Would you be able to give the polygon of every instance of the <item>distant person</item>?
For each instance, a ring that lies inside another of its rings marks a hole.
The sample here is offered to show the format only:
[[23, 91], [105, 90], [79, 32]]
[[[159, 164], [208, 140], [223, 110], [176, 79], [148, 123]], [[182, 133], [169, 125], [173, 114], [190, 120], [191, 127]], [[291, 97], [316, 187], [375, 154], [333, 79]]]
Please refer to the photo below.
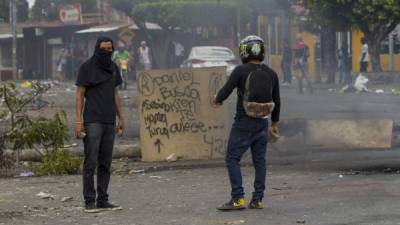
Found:
[[363, 73], [367, 72], [368, 65], [369, 59], [368, 45], [365, 38], [363, 36], [361, 39], [362, 49], [361, 47], [360, 62], [360, 72]]
[[174, 45], [175, 64], [175, 67], [178, 68], [179, 68], [181, 63], [183, 62], [184, 58], [184, 53], [185, 49], [183, 45], [179, 42], [175, 42], [173, 43]]
[[265, 46], [264, 42], [260, 37], [254, 36], [248, 36], [240, 42], [239, 52], [243, 65], [237, 66], [229, 77], [229, 79], [224, 86], [218, 93], [214, 100], [214, 105], [221, 105], [236, 88], [238, 95], [235, 120], [230, 133], [225, 161], [228, 171], [231, 187], [231, 200], [217, 208], [219, 210], [239, 210], [245, 208], [245, 201], [240, 162], [243, 155], [250, 147], [255, 170], [254, 191], [250, 202], [248, 206], [251, 209], [263, 209], [262, 201], [264, 196], [266, 173], [266, 154], [268, 138], [268, 116], [272, 113], [271, 119], [272, 123], [270, 130], [271, 133], [278, 134], [277, 124], [279, 120], [280, 108], [280, 101], [279, 82], [277, 74], [270, 68], [266, 65], [262, 64], [265, 54]]
[[285, 41], [284, 44], [282, 51], [281, 67], [284, 77], [283, 84], [281, 85], [286, 86], [290, 86], [292, 81], [292, 74], [291, 70], [292, 60], [292, 51], [287, 41]]
[[353, 82], [351, 73], [352, 71], [352, 58], [351, 54], [349, 54], [347, 47], [348, 46], [343, 46], [342, 49], [343, 56], [343, 60], [344, 64], [343, 63], [344, 77], [344, 83], [346, 84], [350, 84]]
[[127, 49], [125, 44], [120, 41], [119, 41], [117, 45], [117, 50], [113, 52], [112, 59], [118, 66], [123, 80], [122, 89], [126, 90], [127, 88], [128, 77], [130, 73], [129, 69], [130, 69], [129, 63], [130, 65], [131, 63], [131, 55], [129, 51]]
[[151, 53], [149, 47], [148, 47], [146, 42], [144, 41], [142, 41], [140, 47], [138, 48], [138, 52], [139, 62], [141, 67], [140, 69], [144, 70], [148, 70], [152, 69]]
[[76, 60], [73, 56], [72, 49], [68, 49], [65, 58], [66, 62], [65, 67], [66, 79], [68, 80], [72, 80], [74, 78], [75, 74]]
[[337, 60], [338, 77], [338, 82], [339, 84], [343, 84], [344, 83], [346, 79], [345, 78], [345, 61], [343, 49], [338, 49], [336, 54]]
[[[83, 138], [84, 146], [83, 185], [83, 193], [85, 204], [85, 212], [91, 213], [103, 210], [118, 210], [122, 208], [109, 202], [108, 193], [108, 188], [111, 172], [111, 166], [115, 132], [122, 133], [124, 126], [124, 120], [122, 115], [120, 99], [118, 92], [117, 86], [121, 85], [122, 79], [116, 64], [112, 60], [112, 54], [114, 49], [112, 39], [105, 37], [100, 37], [96, 43], [94, 55], [84, 63], [80, 68], [76, 83], [77, 87], [76, 96], [76, 111], [75, 134], [77, 138]], [[96, 170], [97, 172], [97, 196], [94, 181], [94, 176]], [[116, 128], [116, 117], [118, 117], [118, 123]]]
[[131, 56], [130, 52], [128, 50], [123, 43], [119, 41], [117, 45], [117, 49], [114, 51], [112, 56], [112, 60], [119, 65], [120, 61], [123, 60], [130, 60]]
[[296, 76], [298, 80], [299, 86], [299, 93], [302, 94], [303, 92], [303, 79], [305, 79], [307, 83], [308, 89], [310, 93], [313, 93], [313, 88], [310, 80], [308, 77], [308, 65], [307, 61], [309, 56], [309, 48], [305, 42], [304, 42], [302, 37], [299, 33], [296, 38], [296, 40], [293, 46], [294, 63], [296, 71], [297, 71]]
[[59, 80], [63, 81], [64, 80], [66, 79], [66, 73], [65, 73], [67, 61], [67, 50], [65, 49], [63, 49], [57, 61], [57, 69]]

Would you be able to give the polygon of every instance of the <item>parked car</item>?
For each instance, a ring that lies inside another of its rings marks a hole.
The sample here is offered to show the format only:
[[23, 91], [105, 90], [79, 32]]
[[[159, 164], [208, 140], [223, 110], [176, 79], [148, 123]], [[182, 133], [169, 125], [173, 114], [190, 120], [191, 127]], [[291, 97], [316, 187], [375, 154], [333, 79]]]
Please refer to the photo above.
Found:
[[182, 63], [181, 68], [203, 68], [208, 67], [227, 66], [227, 75], [229, 76], [233, 70], [239, 63], [232, 51], [229, 48], [217, 46], [197, 46], [192, 48], [189, 55], [187, 59]]

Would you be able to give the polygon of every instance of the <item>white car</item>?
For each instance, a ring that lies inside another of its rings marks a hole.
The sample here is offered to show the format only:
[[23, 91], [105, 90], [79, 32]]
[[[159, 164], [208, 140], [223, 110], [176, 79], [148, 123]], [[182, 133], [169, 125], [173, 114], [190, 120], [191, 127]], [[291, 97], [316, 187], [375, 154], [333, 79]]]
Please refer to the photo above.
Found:
[[239, 63], [232, 51], [229, 48], [217, 46], [197, 46], [192, 48], [188, 57], [181, 65], [182, 68], [203, 68], [208, 67], [227, 66], [227, 75], [230, 75], [233, 70]]

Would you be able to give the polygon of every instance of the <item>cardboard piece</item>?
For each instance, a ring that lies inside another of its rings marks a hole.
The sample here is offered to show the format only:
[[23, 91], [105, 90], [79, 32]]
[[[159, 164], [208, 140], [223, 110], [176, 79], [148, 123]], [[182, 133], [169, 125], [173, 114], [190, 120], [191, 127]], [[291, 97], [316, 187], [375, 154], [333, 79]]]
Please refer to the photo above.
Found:
[[178, 159], [191, 160], [224, 158], [227, 142], [228, 117], [226, 104], [220, 107], [216, 107], [211, 104], [214, 97], [226, 81], [226, 67], [214, 67], [216, 68], [162, 70], [138, 71], [137, 81], [139, 93], [138, 109], [140, 121], [140, 137], [143, 161], [165, 161], [168, 156], [175, 154]]

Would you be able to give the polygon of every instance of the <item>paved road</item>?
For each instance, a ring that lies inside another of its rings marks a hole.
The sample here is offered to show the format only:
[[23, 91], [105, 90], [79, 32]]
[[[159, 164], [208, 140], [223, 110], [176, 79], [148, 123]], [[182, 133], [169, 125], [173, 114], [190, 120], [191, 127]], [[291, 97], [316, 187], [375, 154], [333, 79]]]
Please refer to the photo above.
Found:
[[[229, 195], [228, 181], [224, 167], [218, 168], [166, 171], [146, 174], [124, 175], [113, 175], [110, 189], [111, 199], [125, 207], [122, 212], [105, 212], [93, 215], [82, 213], [81, 184], [81, 176], [76, 176], [6, 179], [0, 180], [0, 225], [44, 224], [49, 225], [75, 224], [158, 225], [205, 225], [264, 224], [283, 225], [300, 224], [323, 225], [389, 225], [400, 224], [399, 206], [400, 202], [400, 175], [398, 170], [400, 163], [400, 153], [395, 151], [378, 152], [380, 151], [360, 152], [356, 151], [343, 153], [333, 152], [320, 153], [312, 152], [296, 157], [293, 153], [279, 156], [276, 152], [269, 152], [268, 187], [265, 203], [267, 207], [263, 210], [248, 210], [224, 213], [216, 211], [215, 207], [228, 199]], [[248, 199], [252, 190], [253, 170], [250, 166], [243, 169], [245, 186]], [[41, 191], [47, 191], [56, 196], [55, 200], [41, 199], [35, 195]], [[61, 202], [61, 197], [73, 197], [73, 201]]]
[[[389, 225], [400, 224], [399, 204], [400, 200], [400, 176], [398, 172], [400, 165], [400, 153], [398, 149], [383, 151], [355, 151], [347, 152], [340, 149], [328, 152], [316, 152], [311, 149], [298, 149], [294, 147], [287, 149], [277, 149], [269, 151], [268, 189], [265, 201], [267, 208], [259, 211], [248, 210], [232, 213], [216, 212], [215, 207], [228, 199], [228, 182], [224, 168], [169, 171], [138, 175], [114, 175], [110, 189], [112, 200], [124, 206], [124, 210], [120, 212], [105, 212], [94, 215], [89, 215], [82, 212], [81, 185], [81, 177], [77, 176], [6, 179], [0, 179], [0, 225], [47, 224], [72, 224], [165, 225], [204, 225], [263, 224], [280, 225], [302, 224], [325, 225]], [[329, 119], [390, 118], [400, 121], [400, 97], [390, 94], [341, 94], [330, 92], [325, 89], [317, 91], [314, 95], [298, 95], [295, 88], [290, 89], [284, 88], [282, 92], [282, 118]], [[135, 101], [135, 87], [128, 90], [124, 105], [126, 115], [130, 115], [135, 119], [129, 120], [127, 141], [137, 135], [137, 129]], [[73, 92], [63, 92], [64, 99], [56, 102], [56, 107], [68, 109], [68, 113], [72, 113]], [[253, 177], [252, 168], [245, 168], [244, 173], [247, 193], [251, 193], [251, 184]], [[41, 199], [35, 195], [41, 191], [48, 191], [56, 196], [55, 200]], [[61, 202], [60, 197], [73, 197], [73, 201]]]

